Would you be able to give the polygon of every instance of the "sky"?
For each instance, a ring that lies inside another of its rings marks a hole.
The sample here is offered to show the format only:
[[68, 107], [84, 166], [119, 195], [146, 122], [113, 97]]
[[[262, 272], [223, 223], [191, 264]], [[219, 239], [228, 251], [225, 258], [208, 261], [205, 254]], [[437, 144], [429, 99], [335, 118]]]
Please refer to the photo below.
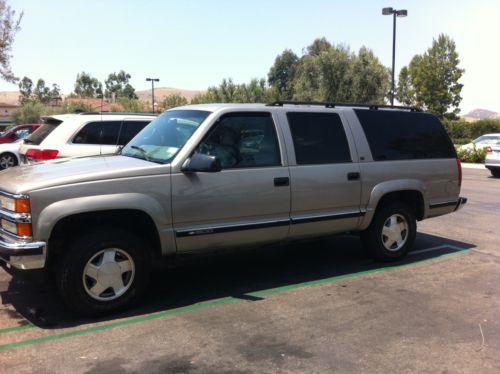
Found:
[[[47, 85], [58, 84], [65, 95], [71, 92], [78, 73], [85, 71], [103, 82], [109, 73], [124, 70], [133, 76], [130, 83], [138, 90], [151, 88], [145, 77], [159, 78], [158, 87], [170, 87], [202, 90], [220, 83], [223, 78], [231, 78], [237, 83], [247, 83], [253, 78], [265, 78], [277, 55], [289, 48], [300, 56], [303, 50], [317, 38], [324, 37], [334, 44], [344, 44], [357, 52], [362, 45], [370, 48], [383, 64], [390, 67], [392, 56], [392, 17], [380, 14], [383, 7], [408, 10], [408, 17], [397, 19], [396, 72], [409, 63], [414, 55], [424, 53], [441, 32], [455, 40], [461, 62], [460, 66], [464, 69], [461, 110], [463, 115], [476, 107], [500, 112], [500, 76], [499, 72], [500, 50], [498, 43], [500, 36], [500, 0], [338, 0], [113, 0], [6, 0], [15, 10], [24, 12], [20, 31], [17, 35], [12, 51], [11, 67], [17, 77], [27, 76], [35, 82], [42, 77]], [[0, 80], [0, 91], [16, 91], [18, 86]]]

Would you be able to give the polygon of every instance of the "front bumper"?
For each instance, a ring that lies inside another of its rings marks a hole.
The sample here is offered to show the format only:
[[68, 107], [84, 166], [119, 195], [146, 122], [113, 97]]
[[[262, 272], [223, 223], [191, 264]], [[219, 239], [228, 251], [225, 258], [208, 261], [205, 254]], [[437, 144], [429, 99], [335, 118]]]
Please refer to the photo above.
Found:
[[4, 238], [0, 237], [0, 260], [2, 260], [14, 268], [24, 270], [39, 269], [44, 267], [46, 259], [46, 242], [14, 242], [6, 241]]

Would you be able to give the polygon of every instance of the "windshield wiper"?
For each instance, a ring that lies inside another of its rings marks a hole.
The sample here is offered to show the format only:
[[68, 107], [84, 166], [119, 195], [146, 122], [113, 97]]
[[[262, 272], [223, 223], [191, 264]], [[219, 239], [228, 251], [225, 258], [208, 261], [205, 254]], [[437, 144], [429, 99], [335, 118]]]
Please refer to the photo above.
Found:
[[143, 154], [146, 161], [150, 161], [149, 156], [148, 158], [147, 152], [146, 150], [139, 146], [132, 145], [131, 148], [139, 151]]

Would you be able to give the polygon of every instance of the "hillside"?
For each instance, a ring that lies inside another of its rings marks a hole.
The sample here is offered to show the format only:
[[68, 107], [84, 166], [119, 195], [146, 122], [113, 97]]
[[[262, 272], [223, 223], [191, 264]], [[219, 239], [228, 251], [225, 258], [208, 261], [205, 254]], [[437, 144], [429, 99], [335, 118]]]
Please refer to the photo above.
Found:
[[475, 109], [470, 112], [462, 116], [465, 120], [470, 121], [476, 121], [482, 119], [500, 119], [500, 113], [497, 113], [493, 111], [484, 109]]
[[[190, 90], [174, 88], [166, 87], [155, 87], [154, 91], [155, 95], [155, 101], [158, 102], [162, 101], [164, 97], [174, 94], [179, 94], [185, 97], [189, 101], [198, 94], [202, 94], [206, 91], [196, 90]], [[151, 89], [147, 90], [136, 91], [136, 95], [138, 96], [141, 101], [151, 101]]]

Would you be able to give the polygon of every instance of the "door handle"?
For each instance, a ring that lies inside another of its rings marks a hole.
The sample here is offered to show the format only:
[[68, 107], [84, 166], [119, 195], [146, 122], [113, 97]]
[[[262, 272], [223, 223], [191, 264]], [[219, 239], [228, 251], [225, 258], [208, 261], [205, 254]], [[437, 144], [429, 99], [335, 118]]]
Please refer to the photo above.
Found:
[[349, 181], [354, 180], [359, 180], [360, 178], [360, 173], [358, 172], [350, 172], [347, 174], [347, 178]]
[[289, 177], [277, 177], [275, 178], [274, 179], [274, 186], [278, 187], [283, 186], [289, 186]]

